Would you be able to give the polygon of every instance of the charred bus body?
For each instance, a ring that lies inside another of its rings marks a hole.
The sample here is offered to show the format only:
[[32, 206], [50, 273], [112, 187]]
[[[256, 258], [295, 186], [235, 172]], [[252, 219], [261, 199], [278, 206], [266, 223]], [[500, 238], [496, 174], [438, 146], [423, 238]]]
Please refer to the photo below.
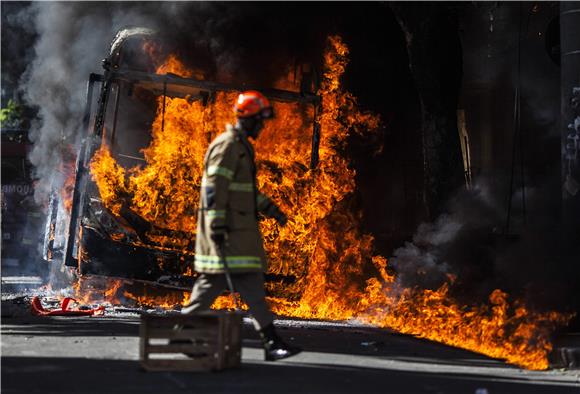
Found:
[[[193, 260], [194, 235], [155, 226], [130, 208], [130, 195], [123, 199], [119, 212], [114, 213], [104, 205], [97, 186], [91, 178], [89, 166], [91, 159], [104, 143], [108, 146], [114, 159], [125, 169], [146, 165], [142, 150], [151, 143], [151, 125], [157, 109], [151, 102], [161, 98], [165, 106], [165, 98], [187, 98], [188, 102], [199, 101], [205, 106], [220, 92], [236, 92], [252, 89], [260, 90], [274, 102], [298, 103], [313, 107], [315, 114], [320, 105], [320, 98], [312, 92], [299, 92], [220, 83], [192, 78], [183, 78], [173, 74], [158, 75], [149, 55], [144, 49], [151, 43], [161, 45], [155, 32], [141, 28], [121, 30], [114, 40], [108, 57], [102, 61], [104, 74], [90, 74], [87, 85], [85, 109], [82, 128], [83, 137], [76, 161], [74, 176], [74, 187], [68, 209], [63, 209], [62, 194], [56, 191], [51, 195], [46, 223], [43, 252], [44, 259], [62, 264], [81, 275], [116, 277], [145, 281], [167, 286], [189, 289], [195, 277], [184, 273], [191, 271], [189, 262]], [[320, 128], [315, 116], [312, 122], [312, 142], [310, 156], [310, 168], [317, 165]], [[151, 234], [181, 239], [185, 242], [186, 248], [172, 248], [154, 241]], [[314, 86], [303, 82], [300, 86]]]

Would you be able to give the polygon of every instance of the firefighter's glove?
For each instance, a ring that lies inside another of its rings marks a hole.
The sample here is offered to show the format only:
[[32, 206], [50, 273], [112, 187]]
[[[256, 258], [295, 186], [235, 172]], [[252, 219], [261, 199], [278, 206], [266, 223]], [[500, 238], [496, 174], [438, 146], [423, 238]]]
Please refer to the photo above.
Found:
[[225, 233], [213, 233], [209, 236], [212, 240], [214, 242], [218, 245], [223, 245], [225, 242]]
[[284, 212], [280, 211], [278, 211], [278, 215], [274, 216], [279, 225], [283, 227], [287, 225], [285, 224], [288, 223], [288, 216], [285, 215]]
[[282, 212], [279, 210], [277, 210], [277, 211], [273, 216], [280, 226], [284, 227], [285, 226], [286, 226], [288, 219], [286, 215]]
[[227, 235], [227, 227], [223, 226], [215, 226], [217, 227], [212, 226], [210, 234], [210, 237], [212, 241], [219, 245], [223, 245], [225, 243]]
[[266, 209], [264, 213], [267, 217], [274, 218], [278, 223], [282, 227], [286, 225], [288, 220], [287, 216], [274, 204], [270, 203]]

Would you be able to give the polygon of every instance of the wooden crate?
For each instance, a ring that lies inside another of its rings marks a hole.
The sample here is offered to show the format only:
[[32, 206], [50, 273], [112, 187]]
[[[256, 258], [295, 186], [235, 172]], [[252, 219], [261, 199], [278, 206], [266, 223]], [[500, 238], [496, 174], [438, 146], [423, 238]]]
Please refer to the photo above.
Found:
[[[140, 361], [142, 368], [148, 371], [217, 371], [229, 368], [239, 367], [241, 360], [241, 314], [218, 311], [211, 311], [193, 315], [176, 315], [164, 316], [145, 314], [141, 315], [140, 336]], [[169, 344], [169, 340], [191, 340], [191, 343], [175, 344]], [[189, 357], [183, 354], [192, 354]]]

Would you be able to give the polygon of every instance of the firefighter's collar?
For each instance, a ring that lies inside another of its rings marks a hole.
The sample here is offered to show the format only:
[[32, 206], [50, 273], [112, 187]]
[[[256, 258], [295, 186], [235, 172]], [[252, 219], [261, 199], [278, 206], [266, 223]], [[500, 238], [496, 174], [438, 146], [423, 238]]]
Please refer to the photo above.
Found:
[[234, 125], [230, 124], [228, 124], [227, 123], [226, 128], [227, 131], [232, 133], [236, 139], [237, 140], [243, 140], [247, 141], [247, 137], [245, 133], [241, 130], [237, 129]]

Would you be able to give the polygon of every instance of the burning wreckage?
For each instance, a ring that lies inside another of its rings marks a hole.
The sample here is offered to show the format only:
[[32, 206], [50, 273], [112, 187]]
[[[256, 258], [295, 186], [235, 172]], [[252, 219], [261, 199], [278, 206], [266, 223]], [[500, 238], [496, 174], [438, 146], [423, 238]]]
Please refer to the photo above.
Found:
[[[269, 307], [278, 315], [310, 319], [343, 320], [351, 319], [486, 354], [531, 369], [546, 369], [551, 348], [551, 332], [571, 319], [569, 314], [533, 311], [500, 289], [492, 290], [486, 304], [465, 304], [455, 299], [450, 291], [454, 279], [436, 289], [404, 288], [388, 268], [386, 258], [374, 254], [373, 237], [360, 231], [361, 213], [354, 207], [355, 175], [346, 147], [350, 135], [374, 135], [382, 128], [379, 116], [359, 110], [356, 97], [342, 88], [340, 80], [348, 64], [349, 49], [339, 36], [329, 36], [319, 80], [312, 67], [303, 66], [279, 79], [272, 89], [259, 89], [273, 101], [277, 117], [269, 122], [256, 143], [257, 184], [291, 219], [283, 229], [270, 219], [264, 219], [260, 224], [269, 261], [267, 287]], [[63, 189], [51, 195], [44, 247], [45, 259], [62, 263], [84, 277], [115, 278], [155, 285], [155, 292], [136, 294], [119, 281], [106, 285], [104, 293], [114, 301], [117, 293], [143, 304], [174, 307], [180, 304], [196, 277], [191, 268], [203, 157], [209, 143], [235, 115], [230, 111], [238, 91], [252, 88], [210, 81], [204, 70], [186, 67], [174, 53], [163, 54], [151, 30], [131, 29], [118, 34], [104, 63], [104, 75], [90, 75], [83, 127], [85, 136], [77, 158]], [[162, 289], [171, 289], [178, 297], [159, 298]], [[231, 306], [221, 297], [213, 306]]]
[[[192, 196], [178, 212], [189, 217], [185, 227], [172, 225], [165, 220], [163, 215], [142, 215], [135, 203], [135, 194], [119, 189], [114, 197], [103, 195], [107, 190], [106, 179], [98, 179], [97, 159], [107, 152], [107, 159], [116, 161], [115, 168], [137, 172], [149, 163], [154, 154], [146, 149], [156, 138], [150, 134], [152, 119], [157, 116], [154, 133], [172, 132], [172, 120], [165, 117], [180, 115], [166, 113], [170, 100], [178, 100], [185, 105], [207, 113], [215, 101], [252, 87], [212, 82], [190, 75], [174, 57], [170, 57], [169, 62], [157, 67], [154, 51], [158, 50], [155, 33], [147, 29], [136, 28], [121, 31], [112, 43], [109, 56], [103, 61], [104, 74], [91, 74], [88, 82], [83, 126], [84, 138], [77, 157], [75, 171], [68, 181], [69, 189], [62, 193], [54, 192], [51, 196], [43, 249], [45, 260], [60, 260], [81, 275], [115, 277], [148, 282], [152, 284], [190, 290], [195, 276], [191, 269], [195, 241], [194, 226], [200, 177], [190, 174], [186, 175], [191, 187], [182, 191]], [[321, 98], [311, 91], [314, 83], [312, 72], [302, 73], [301, 92], [259, 88], [273, 101], [311, 107], [311, 112], [316, 114]], [[311, 149], [308, 162], [298, 163], [304, 170], [317, 166], [320, 132], [320, 125], [315, 114], [311, 119]], [[222, 131], [218, 123], [209, 125], [191, 124], [202, 127], [202, 132], [186, 128], [182, 132], [190, 132], [194, 143], [204, 150], [213, 136]], [[184, 197], [153, 188], [150, 193], [162, 193], [161, 200]], [[201, 162], [184, 161], [184, 171], [188, 173], [187, 164], [195, 165], [188, 172], [199, 173]], [[118, 178], [119, 186], [126, 182]], [[195, 159], [200, 159], [199, 150]], [[177, 153], [175, 160], [181, 159]]]

